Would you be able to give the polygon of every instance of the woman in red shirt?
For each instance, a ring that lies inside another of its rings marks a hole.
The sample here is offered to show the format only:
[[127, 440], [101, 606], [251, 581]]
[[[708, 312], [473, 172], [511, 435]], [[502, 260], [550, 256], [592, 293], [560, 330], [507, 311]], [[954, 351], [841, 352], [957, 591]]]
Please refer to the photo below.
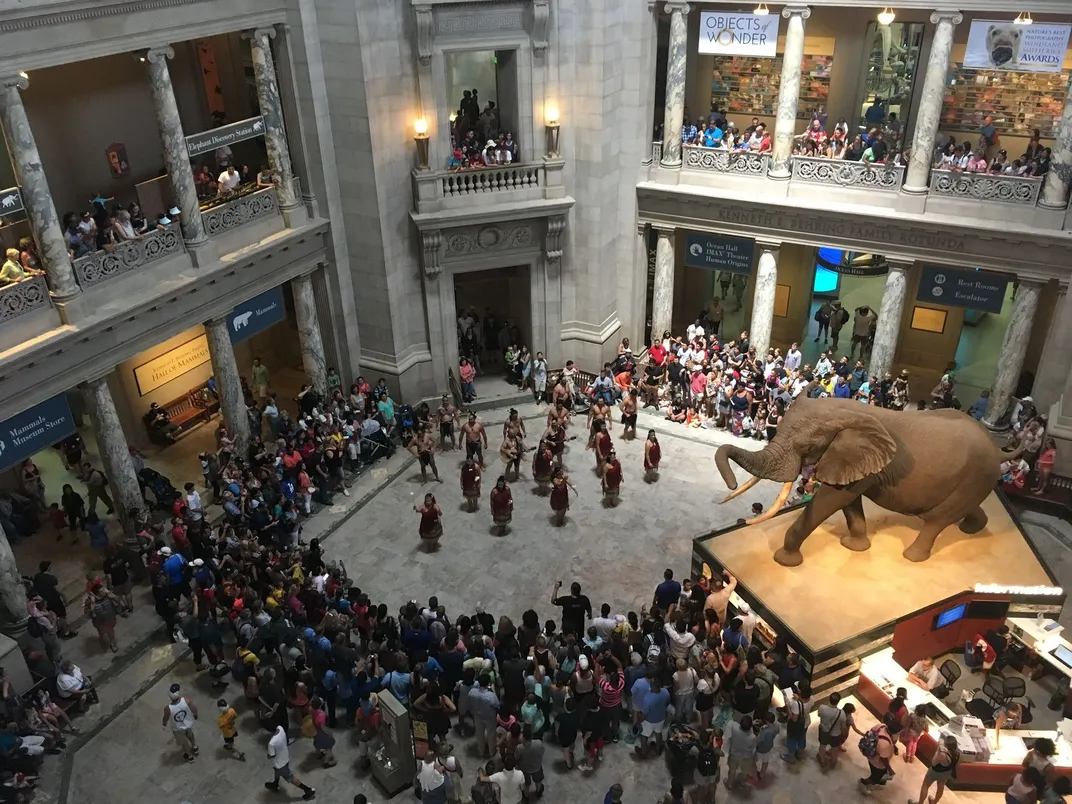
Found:
[[550, 486], [554, 458], [554, 454], [546, 440], [541, 439], [534, 453], [532, 464], [533, 476], [538, 485], [541, 495], [547, 494]]
[[507, 486], [505, 476], [500, 476], [490, 494], [490, 505], [494, 523], [498, 526], [498, 536], [505, 536], [507, 525], [511, 522], [513, 505], [511, 490]]
[[1047, 487], [1049, 478], [1053, 470], [1056, 457], [1056, 445], [1054, 439], [1048, 437], [1045, 441], [1044, 447], [1036, 462], [1035, 468], [1037, 475], [1037, 482], [1033, 492], [1036, 496], [1044, 493]]
[[611, 449], [602, 467], [601, 478], [601, 483], [604, 497], [610, 507], [615, 507], [618, 502], [622, 480], [622, 472], [621, 465], [616, 456], [615, 450]]
[[654, 429], [649, 431], [644, 447], [644, 458], [645, 480], [650, 483], [658, 478], [659, 463], [661, 458], [661, 449]]
[[473, 513], [477, 508], [480, 495], [481, 471], [480, 464], [471, 459], [466, 459], [461, 470], [461, 489], [468, 505], [468, 511]]
[[441, 518], [442, 510], [438, 505], [433, 494], [427, 493], [421, 506], [414, 506], [414, 511], [421, 515], [421, 521], [419, 527], [419, 535], [427, 550], [436, 550], [443, 531]]

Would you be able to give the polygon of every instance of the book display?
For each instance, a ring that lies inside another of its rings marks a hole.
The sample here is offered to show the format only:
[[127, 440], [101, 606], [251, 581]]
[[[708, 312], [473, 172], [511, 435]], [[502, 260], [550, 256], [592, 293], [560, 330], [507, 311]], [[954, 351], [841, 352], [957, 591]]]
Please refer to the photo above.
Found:
[[1038, 128], [1043, 138], [1053, 137], [1066, 101], [1070, 73], [1019, 72], [966, 69], [960, 64], [954, 64], [951, 68], [943, 105], [941, 127], [943, 131], [961, 131], [978, 132], [986, 115], [991, 114], [994, 126], [1002, 133], [1031, 136], [1033, 129]]
[[[735, 57], [715, 57], [711, 89], [711, 102], [733, 114], [770, 116], [776, 113], [782, 58]], [[798, 119], [810, 119], [815, 111], [827, 105], [833, 57], [824, 55], [805, 55], [802, 67], [801, 90], [797, 113]]]

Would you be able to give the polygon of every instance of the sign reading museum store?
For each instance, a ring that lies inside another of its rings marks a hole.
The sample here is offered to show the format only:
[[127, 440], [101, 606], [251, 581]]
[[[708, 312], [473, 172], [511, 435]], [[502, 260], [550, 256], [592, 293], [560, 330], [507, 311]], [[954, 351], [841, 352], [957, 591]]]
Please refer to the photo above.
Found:
[[73, 417], [65, 395], [60, 394], [0, 423], [0, 470], [6, 469], [62, 440], [76, 431]]
[[189, 156], [192, 157], [246, 140], [264, 135], [264, 125], [262, 116], [258, 116], [185, 137]]
[[737, 55], [774, 58], [777, 54], [780, 15], [761, 15], [716, 11], [703, 11], [700, 15], [700, 34], [698, 52], [702, 54]]

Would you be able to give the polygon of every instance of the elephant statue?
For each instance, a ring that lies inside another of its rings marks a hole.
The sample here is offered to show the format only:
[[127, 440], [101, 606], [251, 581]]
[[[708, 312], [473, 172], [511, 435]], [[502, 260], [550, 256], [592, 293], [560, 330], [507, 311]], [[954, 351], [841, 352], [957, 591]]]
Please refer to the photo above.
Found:
[[[980, 505], [999, 482], [1001, 462], [1015, 456], [998, 450], [985, 427], [962, 412], [949, 409], [929, 411], [893, 411], [846, 399], [810, 399], [803, 393], [788, 408], [775, 437], [762, 451], [748, 451], [732, 445], [721, 445], [715, 454], [716, 466], [731, 493], [723, 503], [747, 491], [763, 478], [784, 484], [776, 502], [748, 524], [767, 520], [780, 511], [803, 468], [811, 465], [821, 487], [786, 532], [783, 546], [775, 552], [775, 561], [788, 567], [802, 564], [801, 544], [817, 527], [837, 511], [843, 511], [849, 531], [840, 541], [848, 550], [863, 551], [870, 547], [862, 500], [864, 496], [887, 510], [921, 517], [923, 524], [915, 540], [902, 554], [915, 563], [929, 558], [936, 538], [947, 526], [957, 522], [964, 533], [976, 533], [985, 527], [988, 519]], [[730, 460], [753, 476], [738, 488]]]

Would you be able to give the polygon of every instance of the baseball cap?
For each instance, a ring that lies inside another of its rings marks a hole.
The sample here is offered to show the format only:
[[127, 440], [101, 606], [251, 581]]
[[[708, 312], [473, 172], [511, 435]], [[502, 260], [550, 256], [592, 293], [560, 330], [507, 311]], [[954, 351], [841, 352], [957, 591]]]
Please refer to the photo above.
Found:
[[175, 683], [170, 686], [169, 691], [169, 695], [172, 700], [176, 700], [181, 697], [180, 692], [180, 685], [177, 683]]
[[168, 547], [165, 546], [160, 549], [160, 554], [166, 556], [172, 555], [172, 550]]

